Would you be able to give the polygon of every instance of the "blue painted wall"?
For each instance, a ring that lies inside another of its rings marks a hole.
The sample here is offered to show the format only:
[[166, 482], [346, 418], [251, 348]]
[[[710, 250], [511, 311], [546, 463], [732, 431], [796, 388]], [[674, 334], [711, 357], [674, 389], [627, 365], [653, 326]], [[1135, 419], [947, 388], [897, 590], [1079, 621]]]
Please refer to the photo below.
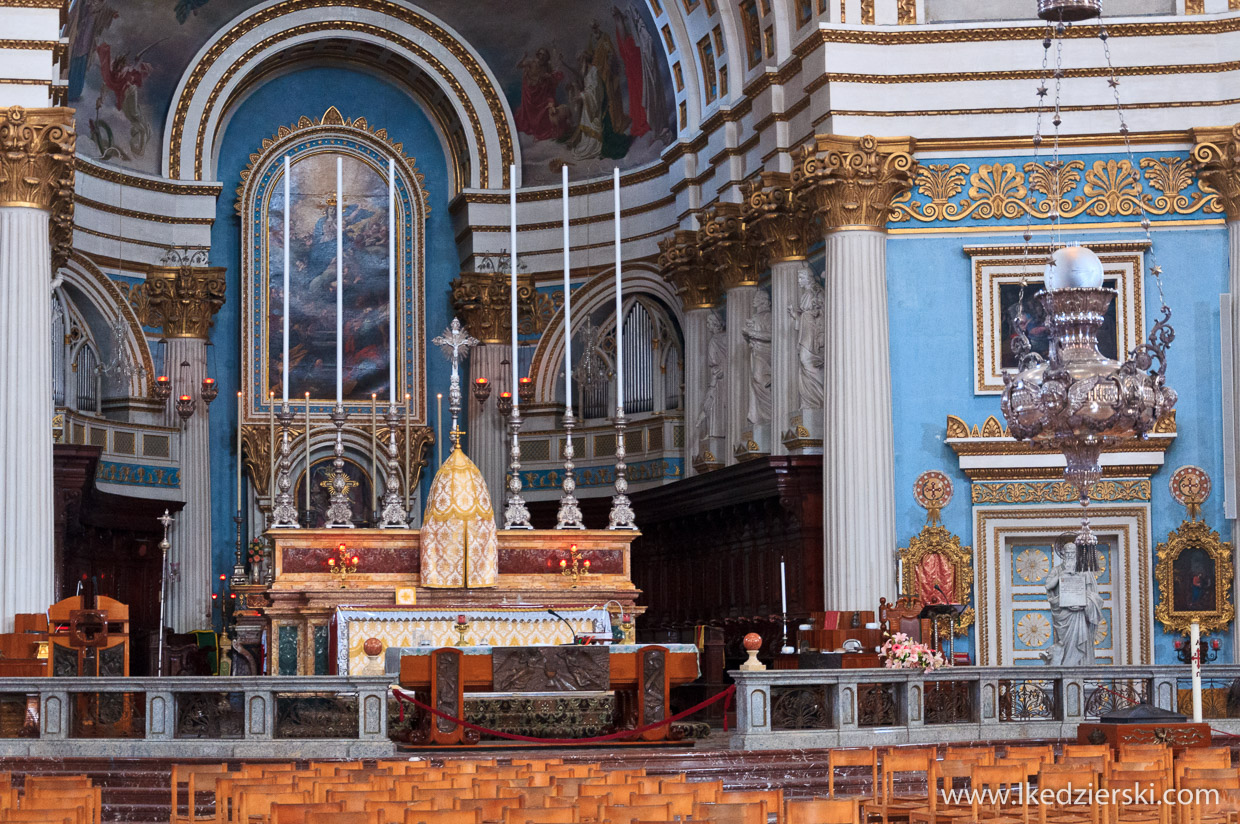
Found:
[[[974, 544], [969, 482], [951, 448], [944, 443], [946, 418], [951, 413], [979, 426], [990, 414], [1001, 418], [998, 395], [973, 395], [972, 265], [962, 246], [1018, 243], [1019, 234], [891, 235], [886, 246], [894, 417], [897, 536], [902, 546], [923, 527], [926, 512], [913, 501], [912, 488], [917, 475], [932, 468], [948, 473], [955, 486], [954, 500], [942, 513], [943, 524], [967, 543]], [[1218, 224], [1192, 228], [1158, 228], [1156, 220], [1153, 234], [1155, 254], [1164, 271], [1164, 286], [1177, 336], [1169, 353], [1168, 382], [1180, 394], [1177, 409], [1178, 436], [1166, 456], [1166, 466], [1152, 478], [1151, 571], [1154, 546], [1186, 517], [1185, 509], [1171, 498], [1167, 482], [1173, 470], [1188, 463], [1203, 467], [1215, 482], [1215, 492], [1204, 506], [1202, 516], [1229, 541], [1231, 532], [1222, 514], [1221, 364], [1218, 295], [1228, 289], [1227, 230]], [[1172, 663], [1174, 639], [1154, 621], [1153, 634], [1156, 663]], [[1145, 281], [1146, 333], [1157, 316], [1157, 286], [1148, 272]], [[1081, 235], [1082, 239], [1133, 241], [1144, 238], [1139, 229], [1102, 234], [1095, 230]], [[1229, 633], [1222, 633], [1222, 660], [1230, 655]]]
[[[426, 242], [425, 320], [427, 333], [428, 387], [432, 417], [435, 392], [447, 392], [449, 365], [428, 342], [450, 323], [449, 281], [458, 275], [459, 265], [448, 211], [449, 177], [441, 146], [429, 119], [411, 98], [389, 83], [366, 74], [342, 68], [313, 67], [271, 80], [244, 102], [233, 115], [221, 141], [217, 177], [224, 185], [212, 231], [211, 265], [227, 267], [226, 303], [216, 318], [211, 337], [215, 341], [220, 397], [211, 414], [213, 554], [215, 574], [231, 571], [234, 555], [236, 428], [235, 398], [240, 374], [240, 281], [241, 225], [235, 210], [235, 191], [250, 154], [260, 149], [262, 140], [273, 135], [280, 126], [295, 124], [301, 116], [318, 118], [334, 104], [345, 118], [365, 117], [372, 127], [386, 128], [391, 139], [401, 144], [424, 176], [430, 204]], [[423, 476], [423, 491], [429, 486], [429, 470]]]

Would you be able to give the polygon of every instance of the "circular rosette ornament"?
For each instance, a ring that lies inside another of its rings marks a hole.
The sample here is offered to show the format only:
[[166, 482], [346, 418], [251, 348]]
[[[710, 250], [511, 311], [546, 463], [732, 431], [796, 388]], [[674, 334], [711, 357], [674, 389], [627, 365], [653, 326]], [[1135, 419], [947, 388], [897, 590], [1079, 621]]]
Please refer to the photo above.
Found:
[[1172, 474], [1169, 485], [1172, 497], [1178, 502], [1186, 507], [1191, 520], [1196, 520], [1202, 504], [1207, 500], [1211, 492], [1212, 485], [1209, 475], [1199, 467], [1191, 465], [1186, 465], [1178, 469]]
[[951, 479], [943, 473], [938, 471], [927, 471], [920, 474], [914, 484], [913, 495], [918, 504], [928, 511], [927, 522], [932, 524], [939, 522], [939, 514], [943, 508], [947, 506], [952, 497], [953, 487]]

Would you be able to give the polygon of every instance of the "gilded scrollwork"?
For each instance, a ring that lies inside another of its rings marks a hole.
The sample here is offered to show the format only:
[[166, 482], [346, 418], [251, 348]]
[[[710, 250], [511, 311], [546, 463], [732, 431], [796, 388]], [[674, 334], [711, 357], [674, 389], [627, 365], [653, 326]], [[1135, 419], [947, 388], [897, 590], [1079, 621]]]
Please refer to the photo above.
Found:
[[753, 243], [748, 236], [747, 226], [742, 215], [742, 204], [719, 202], [703, 212], [699, 218], [700, 229], [697, 234], [697, 241], [702, 259], [718, 273], [723, 290], [738, 286], [757, 286], [760, 272], [767, 267], [762, 245]]
[[[920, 578], [923, 563], [932, 556], [938, 556], [940, 566], [950, 568], [954, 589], [949, 595], [956, 604], [968, 604], [971, 599], [974, 575], [972, 547], [961, 546], [960, 539], [940, 524], [927, 523], [919, 534], [910, 539], [908, 547], [901, 547], [897, 551], [902, 562], [903, 578], [901, 582], [901, 592], [918, 595], [922, 592]], [[975, 610], [970, 605], [956, 619], [956, 635], [964, 635], [975, 620]]]
[[844, 228], [884, 228], [892, 215], [893, 203], [913, 186], [918, 164], [911, 153], [914, 146], [912, 138], [879, 138], [869, 135], [858, 138], [820, 134], [813, 145], [803, 147], [794, 153], [791, 180], [795, 192], [823, 222], [826, 231]]
[[677, 230], [670, 236], [659, 242], [660, 255], [658, 260], [661, 274], [676, 290], [686, 310], [715, 307], [720, 304], [722, 297], [722, 284], [717, 272], [703, 261], [697, 242], [695, 232], [687, 230]]
[[1162, 625], [1165, 632], [1187, 634], [1192, 623], [1197, 623], [1203, 632], [1227, 630], [1235, 614], [1231, 591], [1233, 577], [1232, 544], [1220, 540], [1219, 533], [1200, 520], [1186, 520], [1168, 535], [1167, 541], [1157, 544], [1155, 574], [1160, 596], [1154, 616]]
[[144, 282], [133, 287], [129, 294], [131, 305], [144, 326], [161, 328], [164, 336], [206, 338], [214, 317], [225, 301], [225, 269], [221, 267], [182, 265], [174, 267], [161, 267], [150, 270]]
[[[1064, 481], [1029, 481], [989, 483], [976, 482], [971, 485], [972, 504], [1072, 503], [1080, 499], [1074, 486]], [[1151, 498], [1151, 482], [1147, 479], [1117, 479], [1100, 481], [1091, 486], [1090, 497], [1092, 501], [1105, 502], [1149, 502]]]
[[1192, 130], [1195, 143], [1191, 157], [1200, 181], [1199, 187], [1213, 193], [1220, 206], [1219, 211], [1225, 211], [1230, 219], [1240, 218], [1240, 122], [1230, 127]]
[[742, 186], [742, 215], [750, 241], [761, 246], [761, 255], [770, 262], [804, 259], [810, 244], [811, 215], [805, 204], [797, 198], [792, 188], [791, 177], [788, 173], [767, 171]]
[[49, 211], [53, 271], [63, 265], [71, 254], [76, 135], [74, 129], [73, 110], [64, 108], [28, 108], [14, 106], [0, 110], [0, 206], [25, 206]]
[[[1142, 157], [1136, 169], [1128, 159], [1097, 159], [1088, 165], [1082, 160], [1028, 162], [1019, 168], [1012, 162], [980, 164], [973, 171], [968, 164], [926, 164], [917, 169], [912, 189], [895, 200], [891, 219], [893, 223], [1006, 219], [1046, 219], [1056, 215], [1061, 219], [1072, 219], [1084, 215], [1095, 217], [1131, 217], [1146, 213], [1153, 216], [1211, 214], [1222, 211], [1219, 194], [1206, 173], [1195, 179], [1191, 162], [1183, 157]], [[1199, 144], [1193, 158], [1200, 169], [1205, 162], [1199, 159], [1212, 151]]]

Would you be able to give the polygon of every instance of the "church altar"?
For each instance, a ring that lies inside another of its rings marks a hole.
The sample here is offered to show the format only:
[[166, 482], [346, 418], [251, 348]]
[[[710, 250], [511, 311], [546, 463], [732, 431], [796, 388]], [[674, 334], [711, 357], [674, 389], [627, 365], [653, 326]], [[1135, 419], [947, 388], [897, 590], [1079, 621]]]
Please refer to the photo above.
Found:
[[[640, 533], [626, 530], [498, 530], [498, 582], [492, 587], [438, 588], [424, 586], [420, 575], [421, 537], [417, 530], [379, 529], [289, 529], [271, 529], [273, 574], [270, 585], [238, 587], [238, 639], [246, 639], [256, 661], [265, 656], [267, 673], [283, 675], [326, 675], [341, 665], [341, 645], [332, 654], [333, 641], [340, 642], [331, 626], [339, 611], [376, 614], [385, 631], [354, 635], [346, 626], [345, 662], [351, 674], [355, 667], [352, 649], [373, 637], [383, 646], [376, 654], [380, 662], [387, 645], [413, 646], [412, 622], [398, 628], [383, 622], [403, 616], [414, 623], [417, 613], [443, 616], [421, 639], [439, 645], [457, 644], [456, 615], [485, 622], [467, 631], [466, 642], [482, 640], [505, 644], [567, 641], [568, 628], [545, 612], [547, 608], [578, 610], [584, 605], [601, 605], [598, 616], [578, 611], [570, 621], [576, 630], [594, 632], [594, 621], [603, 621], [604, 634], [626, 614], [634, 618], [646, 610], [635, 602], [641, 594], [630, 578], [630, 543]], [[349, 558], [357, 558], [354, 572], [336, 573], [328, 562], [339, 557], [342, 543]]]
[[[552, 607], [564, 620], [551, 615], [544, 606], [498, 604], [487, 607], [471, 607], [467, 609], [406, 607], [358, 609], [343, 607], [337, 609], [332, 620], [332, 674], [363, 675], [382, 675], [393, 653], [414, 654], [419, 650], [459, 645], [462, 636], [474, 648], [572, 644], [574, 635], [610, 637], [612, 630], [611, 614], [602, 606]], [[466, 619], [463, 633], [458, 630], [460, 616]], [[381, 646], [370, 643], [373, 639], [377, 639]]]

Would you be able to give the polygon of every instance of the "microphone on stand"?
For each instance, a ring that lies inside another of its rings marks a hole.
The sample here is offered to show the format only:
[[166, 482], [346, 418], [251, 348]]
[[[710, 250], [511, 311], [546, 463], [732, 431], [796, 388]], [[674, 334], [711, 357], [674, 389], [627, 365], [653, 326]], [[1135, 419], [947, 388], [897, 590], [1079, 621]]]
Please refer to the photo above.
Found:
[[579, 645], [579, 637], [570, 622], [553, 609], [547, 608], [546, 612], [553, 616], [566, 625], [569, 629], [572, 636], [572, 645]]
[[943, 602], [946, 606], [951, 604], [951, 599], [947, 595], [942, 589], [938, 583], [934, 583], [934, 588], [939, 594], [943, 598]]

